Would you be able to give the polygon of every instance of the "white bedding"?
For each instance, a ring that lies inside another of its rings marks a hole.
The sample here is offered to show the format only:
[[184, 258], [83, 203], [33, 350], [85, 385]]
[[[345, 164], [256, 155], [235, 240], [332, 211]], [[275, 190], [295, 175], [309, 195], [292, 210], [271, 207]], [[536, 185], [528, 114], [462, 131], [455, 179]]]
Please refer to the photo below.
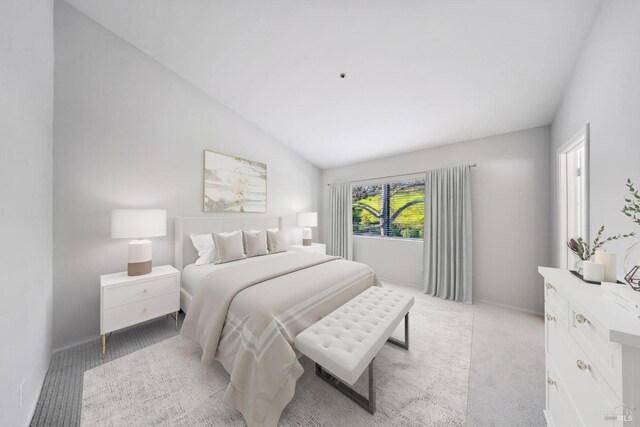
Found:
[[249, 266], [257, 261], [262, 260], [266, 257], [273, 259], [285, 256], [289, 253], [287, 252], [273, 254], [253, 257], [227, 263], [219, 264], [215, 264], [211, 263], [202, 265], [189, 264], [184, 268], [181, 276], [182, 288], [185, 291], [192, 297], [196, 291], [203, 278], [210, 273], [215, 271], [219, 271], [230, 267], [234, 267], [240, 265], [245, 265]]
[[[206, 365], [218, 360], [229, 374], [230, 382], [222, 399], [226, 406], [239, 410], [243, 415], [249, 427], [276, 427], [283, 409], [293, 397], [297, 381], [303, 370], [293, 345], [295, 337], [302, 331], [370, 287], [381, 285], [371, 268], [363, 264], [321, 254], [298, 252], [285, 252], [278, 254], [256, 257], [254, 261], [245, 260], [228, 263], [234, 266], [211, 272], [200, 280], [182, 327], [181, 334], [198, 342], [202, 348], [202, 360]], [[220, 399], [217, 392], [210, 397]], [[362, 332], [364, 340], [367, 332]]]

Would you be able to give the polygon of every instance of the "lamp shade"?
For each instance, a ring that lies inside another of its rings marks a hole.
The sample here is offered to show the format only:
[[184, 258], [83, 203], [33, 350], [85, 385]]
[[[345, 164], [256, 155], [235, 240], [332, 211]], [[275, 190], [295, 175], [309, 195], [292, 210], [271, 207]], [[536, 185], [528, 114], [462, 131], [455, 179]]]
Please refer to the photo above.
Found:
[[317, 225], [317, 212], [308, 212], [304, 213], [298, 213], [297, 216], [297, 225], [300, 227], [316, 227]]
[[111, 238], [141, 238], [166, 236], [166, 210], [162, 209], [113, 209], [111, 216]]

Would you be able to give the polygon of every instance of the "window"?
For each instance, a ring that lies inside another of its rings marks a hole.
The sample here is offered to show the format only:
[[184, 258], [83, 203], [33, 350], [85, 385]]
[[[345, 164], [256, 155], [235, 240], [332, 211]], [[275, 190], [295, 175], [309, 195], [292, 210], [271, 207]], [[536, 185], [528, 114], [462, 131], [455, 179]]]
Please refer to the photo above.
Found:
[[560, 248], [560, 267], [565, 268], [574, 268], [572, 264], [574, 257], [566, 245], [567, 240], [581, 238], [588, 241], [588, 134], [588, 126], [586, 126], [559, 149], [558, 155], [559, 169], [559, 182]]
[[387, 182], [358, 185], [352, 185], [353, 235], [413, 239], [422, 239], [424, 235], [424, 217], [425, 183], [424, 177], [419, 178], [399, 179]]

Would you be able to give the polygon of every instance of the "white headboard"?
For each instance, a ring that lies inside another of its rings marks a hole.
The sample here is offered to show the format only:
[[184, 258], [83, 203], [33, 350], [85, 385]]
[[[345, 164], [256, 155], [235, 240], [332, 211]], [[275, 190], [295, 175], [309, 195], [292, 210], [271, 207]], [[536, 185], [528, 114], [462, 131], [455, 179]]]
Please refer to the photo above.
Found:
[[[229, 232], [242, 229], [260, 229], [275, 228], [292, 229], [286, 225], [292, 221], [285, 217], [263, 216], [229, 217], [175, 217], [175, 267], [181, 272], [185, 266], [195, 262], [197, 258], [197, 253], [190, 240], [190, 233], [202, 234], [207, 233], [212, 233]], [[294, 233], [289, 233], [289, 244], [297, 243], [301, 236], [301, 232], [297, 229]]]

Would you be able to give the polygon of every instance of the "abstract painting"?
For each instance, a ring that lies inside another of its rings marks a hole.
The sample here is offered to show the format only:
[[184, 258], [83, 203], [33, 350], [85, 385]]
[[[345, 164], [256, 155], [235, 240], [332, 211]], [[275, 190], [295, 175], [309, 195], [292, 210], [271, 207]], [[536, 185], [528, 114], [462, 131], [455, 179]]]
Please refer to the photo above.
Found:
[[205, 150], [204, 155], [204, 212], [254, 212], [263, 213], [267, 211], [267, 164]]

